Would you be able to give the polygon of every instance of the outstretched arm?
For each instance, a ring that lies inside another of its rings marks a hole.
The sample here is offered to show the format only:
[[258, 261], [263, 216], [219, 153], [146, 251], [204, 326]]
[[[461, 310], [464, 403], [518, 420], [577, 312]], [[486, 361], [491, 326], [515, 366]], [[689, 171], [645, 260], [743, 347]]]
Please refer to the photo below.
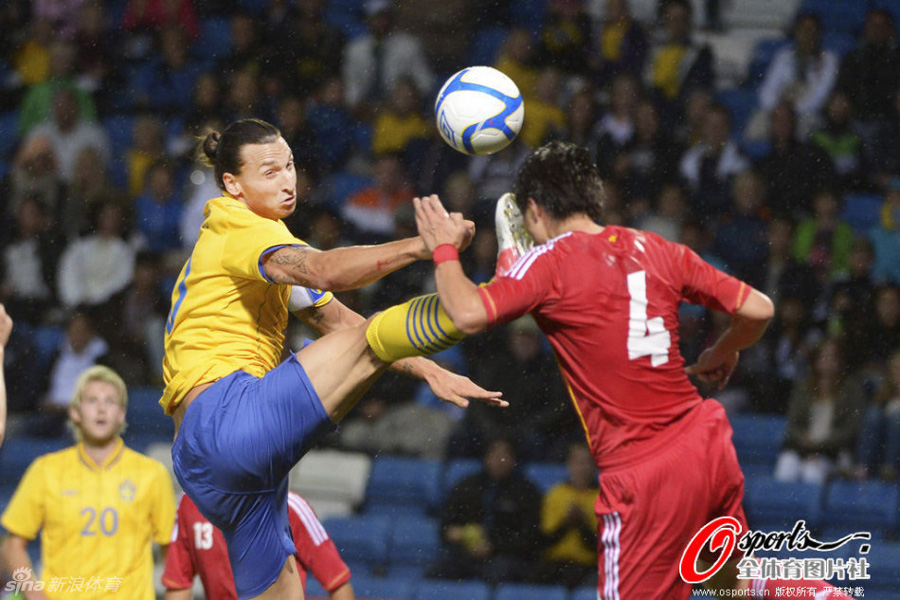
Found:
[[285, 246], [273, 252], [265, 258], [264, 269], [269, 279], [279, 284], [289, 284], [331, 291], [343, 291], [362, 287], [417, 260], [427, 259], [430, 255], [421, 238], [416, 237], [372, 246], [356, 246], [320, 251], [307, 246]]
[[9, 339], [13, 324], [12, 320], [6, 312], [4, 306], [0, 303], [0, 446], [2, 446], [5, 436], [7, 413], [7, 399], [4, 368], [3, 368], [5, 353], [5, 349]]
[[[478, 333], [488, 328], [489, 319], [476, 285], [465, 275], [459, 260], [447, 260], [436, 265], [435, 276], [438, 294], [443, 308], [458, 329], [467, 334]], [[418, 230], [430, 254], [439, 246], [449, 244], [459, 249], [464, 249], [465, 222], [458, 213], [450, 214], [446, 211], [437, 196], [431, 196], [414, 200]]]
[[762, 336], [774, 313], [772, 301], [764, 294], [752, 288], [750, 293], [742, 305], [735, 311], [731, 325], [710, 348], [703, 351], [695, 364], [685, 368], [688, 375], [697, 375], [701, 382], [717, 382], [720, 390], [725, 387], [738, 361], [740, 351], [756, 343]]

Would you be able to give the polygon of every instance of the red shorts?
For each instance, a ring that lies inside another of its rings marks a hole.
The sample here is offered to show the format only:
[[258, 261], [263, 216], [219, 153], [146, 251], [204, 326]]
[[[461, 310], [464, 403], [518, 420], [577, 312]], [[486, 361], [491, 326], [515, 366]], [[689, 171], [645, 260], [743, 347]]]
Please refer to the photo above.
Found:
[[747, 524], [742, 505], [744, 480], [731, 439], [732, 430], [722, 405], [713, 399], [699, 403], [686, 417], [694, 421], [673, 441], [665, 445], [650, 458], [631, 465], [602, 470], [599, 478], [600, 492], [596, 507], [598, 519], [598, 600], [624, 600], [650, 598], [669, 600], [687, 600], [693, 587], [680, 578], [678, 565], [686, 546], [699, 529], [716, 516], [734, 516], [746, 532]]

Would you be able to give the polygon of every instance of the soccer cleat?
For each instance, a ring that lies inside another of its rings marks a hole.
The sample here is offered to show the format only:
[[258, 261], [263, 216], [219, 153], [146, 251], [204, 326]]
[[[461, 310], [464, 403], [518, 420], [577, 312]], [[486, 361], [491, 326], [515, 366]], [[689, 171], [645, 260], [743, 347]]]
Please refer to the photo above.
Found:
[[498, 243], [498, 256], [495, 271], [495, 277], [506, 276], [521, 256], [530, 250], [534, 244], [533, 239], [524, 227], [523, 215], [515, 202], [515, 196], [509, 192], [500, 197], [497, 203], [495, 213], [495, 226]]

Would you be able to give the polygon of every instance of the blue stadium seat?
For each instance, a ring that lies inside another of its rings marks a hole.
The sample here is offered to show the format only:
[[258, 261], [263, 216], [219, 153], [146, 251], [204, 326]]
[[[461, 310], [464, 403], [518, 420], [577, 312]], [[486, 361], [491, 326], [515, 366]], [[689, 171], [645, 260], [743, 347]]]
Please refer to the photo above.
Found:
[[379, 456], [374, 459], [366, 493], [366, 511], [373, 510], [384, 513], [386, 509], [395, 509], [399, 512], [425, 514], [437, 502], [440, 491], [441, 464], [437, 461], [416, 458], [389, 456]]
[[559, 483], [564, 482], [568, 479], [568, 474], [565, 465], [560, 463], [551, 463], [534, 462], [526, 464], [524, 475], [539, 488], [542, 494], [546, 493], [550, 488]]
[[101, 124], [108, 136], [111, 144], [111, 151], [113, 156], [124, 156], [132, 144], [133, 132], [135, 117], [127, 114], [109, 116], [101, 120]]
[[16, 111], [7, 111], [0, 114], [0, 159], [11, 159], [14, 152], [19, 141], [19, 137], [17, 132], [18, 120], [18, 116]]
[[900, 486], [896, 483], [887, 483], [879, 481], [856, 482], [846, 481], [838, 481], [831, 484], [826, 492], [823, 521], [835, 526], [843, 526], [849, 531], [870, 531], [878, 529], [891, 534], [896, 531], [898, 524], [898, 506], [900, 506]]
[[868, 6], [868, 0], [803, 0], [798, 8], [797, 14], [810, 12], [818, 15], [825, 31], [840, 31], [850, 33], [856, 33], [862, 30]]
[[363, 19], [362, 4], [362, 0], [330, 0], [325, 11], [325, 20], [332, 25], [340, 30], [350, 39], [363, 34], [367, 31], [367, 26]]
[[353, 575], [351, 581], [356, 597], [372, 600], [384, 599], [389, 600], [413, 600], [415, 584], [411, 580], [391, 577], [381, 578]]
[[785, 37], [774, 37], [772, 38], [764, 38], [757, 41], [753, 49], [747, 69], [746, 86], [754, 90], [761, 83], [770, 64], [779, 50], [790, 42]]
[[225, 17], [210, 17], [202, 21], [199, 38], [191, 47], [195, 57], [202, 63], [210, 64], [219, 59], [227, 56], [231, 49], [231, 27], [230, 20]]
[[865, 233], [872, 227], [878, 224], [881, 218], [881, 209], [884, 199], [882, 196], [876, 194], [856, 193], [852, 193], [847, 195], [844, 199], [844, 205], [841, 214], [841, 218], [851, 226], [858, 233]]
[[528, 30], [534, 34], [538, 34], [543, 29], [545, 20], [547, 0], [517, 0], [509, 3], [511, 19], [514, 25], [522, 27]]
[[784, 438], [786, 426], [786, 418], [782, 416], [751, 414], [740, 414], [730, 417], [732, 428], [734, 432], [733, 440], [741, 465], [753, 463], [771, 466], [774, 470], [774, 464], [781, 447]]
[[425, 580], [416, 585], [415, 600], [491, 600], [491, 589], [487, 584], [479, 581], [429, 580]]
[[65, 333], [62, 327], [49, 325], [42, 325], [34, 328], [31, 334], [32, 340], [36, 354], [37, 365], [42, 370], [46, 370], [50, 369], [52, 363], [65, 337]]
[[857, 47], [858, 43], [856, 36], [843, 31], [826, 31], [823, 36], [822, 45], [825, 49], [829, 50], [835, 53], [838, 58], [842, 58]]
[[372, 179], [365, 176], [357, 175], [346, 172], [336, 172], [329, 176], [324, 182], [324, 187], [328, 199], [328, 204], [335, 208], [340, 209], [351, 196], [358, 191], [368, 186], [372, 183]]
[[442, 490], [441, 501], [445, 500], [447, 495], [453, 487], [463, 479], [478, 472], [481, 468], [481, 461], [476, 459], [457, 459], [450, 462], [445, 469], [442, 485]]
[[495, 595], [495, 600], [568, 600], [568, 592], [566, 588], [561, 586], [520, 584], [509, 583], [498, 585]]
[[[870, 586], [883, 591], [892, 591], [896, 594], [900, 588], [900, 543], [876, 543], [872, 544], [870, 551], [866, 557], [870, 567], [869, 573], [871, 578], [871, 582], [865, 582], [866, 591], [865, 598], [869, 599]], [[898, 598], [895, 594], [892, 598]]]
[[757, 101], [757, 94], [755, 90], [740, 88], [721, 90], [717, 95], [718, 101], [729, 109], [732, 121], [732, 133], [739, 139], [742, 135], [745, 127], [756, 107]]
[[757, 140], [755, 141], [743, 142], [741, 146], [744, 152], [751, 161], [756, 162], [768, 155], [772, 150], [772, 146], [771, 142], [764, 140]]
[[327, 519], [323, 522], [324, 529], [328, 532], [345, 562], [366, 565], [370, 571], [377, 570], [387, 564], [387, 554], [390, 535], [390, 518], [378, 515], [333, 518]]
[[136, 387], [129, 390], [129, 397], [128, 410], [126, 416], [129, 433], [145, 435], [149, 437], [166, 438], [171, 440], [174, 433], [174, 426], [171, 418], [165, 415], [163, 408], [158, 403], [162, 393], [161, 389], [154, 387]]
[[467, 64], [472, 65], [493, 65], [497, 58], [502, 45], [509, 33], [507, 29], [500, 27], [483, 27], [476, 32], [470, 46], [468, 55]]
[[0, 450], [0, 484], [17, 484], [28, 467], [35, 459], [42, 455], [60, 450], [70, 445], [71, 441], [68, 436], [59, 438], [41, 438], [26, 436], [17, 436], [7, 440]]
[[395, 575], [395, 566], [410, 565], [422, 570], [436, 560], [441, 543], [439, 522], [435, 519], [424, 517], [410, 517], [395, 520], [390, 534], [389, 553], [389, 558], [391, 562], [390, 573]]
[[570, 600], [597, 600], [598, 596], [598, 592], [597, 588], [591, 587], [581, 587], [572, 591], [571, 595]]
[[745, 485], [744, 505], [747, 512], [750, 527], [757, 530], [790, 530], [798, 519], [806, 520], [808, 528], [817, 527], [821, 517], [824, 486], [804, 483], [792, 483], [776, 481], [770, 476], [761, 477], [747, 478]]

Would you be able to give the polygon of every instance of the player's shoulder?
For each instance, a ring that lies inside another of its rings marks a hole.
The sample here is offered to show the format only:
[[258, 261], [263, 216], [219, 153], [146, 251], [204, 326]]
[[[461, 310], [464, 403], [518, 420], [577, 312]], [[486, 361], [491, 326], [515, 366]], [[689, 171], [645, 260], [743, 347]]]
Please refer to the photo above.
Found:
[[73, 445], [65, 448], [46, 453], [35, 458], [28, 468], [33, 471], [49, 471], [69, 468], [72, 462], [78, 460], [77, 447]]
[[290, 510], [298, 516], [304, 517], [312, 515], [311, 516], [316, 517], [315, 511], [309, 503], [301, 496], [293, 491], [289, 491], [288, 496], [288, 505]]

